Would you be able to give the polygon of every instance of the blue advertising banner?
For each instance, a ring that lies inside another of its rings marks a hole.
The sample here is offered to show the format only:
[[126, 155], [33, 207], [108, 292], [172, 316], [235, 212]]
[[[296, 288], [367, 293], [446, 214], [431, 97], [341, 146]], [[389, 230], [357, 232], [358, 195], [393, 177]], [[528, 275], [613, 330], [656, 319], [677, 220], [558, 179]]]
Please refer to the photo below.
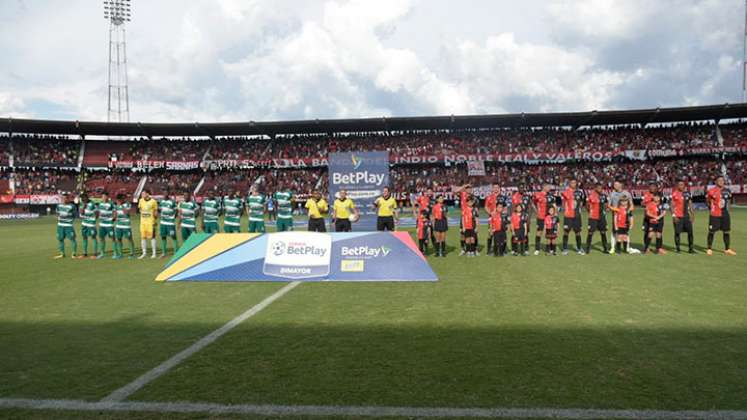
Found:
[[331, 207], [339, 191], [345, 189], [349, 197], [354, 201], [360, 213], [360, 220], [353, 225], [353, 231], [376, 231], [376, 211], [372, 205], [376, 198], [381, 195], [384, 187], [389, 185], [389, 156], [387, 151], [370, 152], [330, 153], [328, 157], [329, 179], [329, 203]]
[[158, 276], [156, 281], [207, 281], [230, 282], [265, 281], [394, 282], [430, 282], [439, 280], [408, 232], [370, 232], [324, 233], [295, 231], [266, 234], [193, 234]]

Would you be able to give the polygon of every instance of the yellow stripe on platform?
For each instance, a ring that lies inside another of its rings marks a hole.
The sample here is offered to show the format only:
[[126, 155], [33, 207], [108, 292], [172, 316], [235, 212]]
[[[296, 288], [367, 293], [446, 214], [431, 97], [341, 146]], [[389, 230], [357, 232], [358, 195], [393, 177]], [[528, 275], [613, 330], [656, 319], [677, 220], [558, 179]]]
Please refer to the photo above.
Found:
[[240, 233], [238, 234], [215, 234], [200, 244], [169, 266], [157, 276], [156, 281], [164, 281], [220, 253], [231, 249], [260, 235], [256, 233]]

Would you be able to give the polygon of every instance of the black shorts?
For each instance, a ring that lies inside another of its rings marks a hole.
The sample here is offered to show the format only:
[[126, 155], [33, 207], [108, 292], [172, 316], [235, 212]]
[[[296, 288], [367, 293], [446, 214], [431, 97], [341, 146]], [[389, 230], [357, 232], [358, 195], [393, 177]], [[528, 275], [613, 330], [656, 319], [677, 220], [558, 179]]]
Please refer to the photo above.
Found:
[[526, 233], [523, 228], [519, 230], [515, 231], [512, 235], [512, 240], [515, 242], [522, 242], [526, 240]]
[[607, 230], [607, 222], [606, 218], [594, 219], [589, 218], [588, 221], [588, 231], [591, 232], [597, 232], [595, 231], [606, 232]]
[[614, 230], [614, 233], [617, 235], [629, 235], [629, 228], [625, 227], [627, 228], [618, 228]]
[[350, 220], [337, 218], [335, 222], [335, 232], [351, 232], [352, 230], [352, 226]]
[[658, 222], [654, 223], [650, 221], [649, 220], [648, 226], [648, 230], [646, 231], [650, 232], [661, 233], [663, 230], [663, 224], [664, 226], [663, 220], [660, 219]]
[[435, 219], [434, 224], [434, 231], [437, 232], [447, 232], [448, 230], [448, 222], [446, 218], [442, 218], [444, 219]]
[[545, 230], [545, 238], [549, 240], [553, 240], [557, 238], [557, 230]]
[[536, 222], [537, 229], [536, 231], [538, 236], [542, 231], [546, 230], [545, 229], [545, 224], [544, 219], [536, 219]]
[[377, 230], [380, 231], [394, 231], [394, 220], [393, 216], [379, 216], [377, 219]]
[[493, 242], [494, 241], [497, 243], [502, 243], [506, 241], [506, 231], [502, 230], [498, 231], [496, 231], [492, 233]]
[[673, 223], [674, 229], [676, 234], [680, 234], [683, 232], [692, 232], [693, 230], [692, 222], [689, 217], [683, 217], [681, 218], [673, 219]]
[[731, 223], [730, 222], [730, 217], [729, 213], [724, 213], [721, 217], [715, 216], [709, 216], [709, 232], [713, 233], [718, 231], [729, 232]]
[[568, 231], [572, 230], [576, 233], [580, 233], [582, 229], [582, 223], [580, 214], [572, 218], [568, 217], [564, 217], [564, 230]]
[[324, 218], [310, 218], [308, 224], [308, 231], [315, 232], [326, 232], [326, 229], [325, 222]]
[[473, 229], [466, 229], [464, 232], [464, 237], [467, 238], [477, 238], [477, 234], [475, 230]]

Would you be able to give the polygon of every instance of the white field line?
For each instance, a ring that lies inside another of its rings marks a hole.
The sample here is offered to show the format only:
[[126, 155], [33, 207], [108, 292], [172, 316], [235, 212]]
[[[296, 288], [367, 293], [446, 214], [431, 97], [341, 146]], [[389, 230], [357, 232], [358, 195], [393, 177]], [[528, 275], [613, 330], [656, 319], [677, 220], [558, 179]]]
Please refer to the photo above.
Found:
[[165, 373], [191, 356], [215, 341], [245, 320], [255, 315], [297, 286], [302, 282], [295, 281], [288, 284], [243, 313], [216, 330], [204, 337], [128, 384], [116, 390], [101, 400], [101, 402], [113, 402], [122, 401], [149, 383]]
[[272, 416], [318, 416], [381, 417], [420, 417], [511, 418], [551, 418], [574, 419], [598, 419], [603, 418], [626, 419], [686, 419], [727, 420], [747, 419], [747, 411], [725, 410], [705, 411], [687, 410], [677, 411], [655, 410], [599, 409], [511, 408], [472, 408], [356, 406], [271, 405], [229, 405], [209, 403], [174, 402], [149, 402], [127, 401], [123, 402], [109, 401], [92, 402], [76, 400], [47, 400], [0, 398], [0, 408], [52, 410], [100, 411], [218, 414], [238, 414]]

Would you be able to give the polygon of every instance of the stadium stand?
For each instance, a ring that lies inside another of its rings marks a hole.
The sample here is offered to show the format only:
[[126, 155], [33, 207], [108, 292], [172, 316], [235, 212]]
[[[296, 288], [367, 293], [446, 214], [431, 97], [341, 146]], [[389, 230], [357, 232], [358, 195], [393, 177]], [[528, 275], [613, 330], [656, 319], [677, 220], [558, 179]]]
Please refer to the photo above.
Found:
[[[718, 174], [725, 174], [735, 193], [743, 193], [747, 182], [744, 172], [747, 155], [747, 125], [739, 120], [718, 125], [695, 117], [711, 111], [713, 107], [695, 107], [645, 113], [641, 111], [625, 111], [605, 117], [626, 123], [594, 125], [595, 113], [557, 117], [552, 114], [535, 114], [534, 118], [545, 118], [556, 123], [554, 127], [532, 127], [518, 123], [510, 124], [483, 122], [484, 127], [464, 127], [447, 130], [442, 127], [418, 128], [417, 124], [432, 126], [443, 117], [424, 118], [409, 130], [364, 132], [349, 129], [373, 124], [372, 120], [340, 120], [344, 127], [331, 129], [323, 133], [307, 128], [307, 134], [265, 133], [250, 124], [244, 136], [221, 135], [205, 137], [213, 128], [184, 126], [178, 129], [180, 136], [151, 138], [130, 135], [127, 141], [89, 140], [44, 133], [22, 134], [0, 137], [0, 165], [16, 172], [15, 183], [11, 183], [9, 173], [4, 174], [0, 186], [14, 194], [41, 194], [85, 190], [98, 194], [102, 191], [136, 193], [139, 187], [148, 188], [156, 194], [194, 192], [199, 197], [212, 194], [223, 195], [233, 191], [247, 192], [253, 184], [268, 192], [288, 187], [302, 197], [315, 188], [327, 192], [326, 157], [331, 152], [388, 150], [391, 163], [391, 182], [399, 198], [430, 188], [446, 192], [461, 184], [488, 185], [496, 182], [507, 188], [525, 184], [530, 189], [538, 189], [544, 181], [560, 187], [570, 177], [578, 177], [587, 188], [598, 182], [608, 187], [616, 177], [624, 176], [632, 189], [643, 189], [651, 180], [667, 186], [684, 177], [696, 194]], [[696, 121], [649, 124], [666, 112], [687, 112]], [[483, 161], [484, 175], [470, 175], [467, 160]], [[622, 120], [639, 112], [642, 122], [634, 124]], [[76, 168], [80, 173], [51, 169], [57, 167]], [[81, 141], [85, 142], [83, 160], [79, 159]], [[298, 128], [302, 123], [286, 123], [289, 128]], [[191, 137], [184, 131], [195, 131]]]

